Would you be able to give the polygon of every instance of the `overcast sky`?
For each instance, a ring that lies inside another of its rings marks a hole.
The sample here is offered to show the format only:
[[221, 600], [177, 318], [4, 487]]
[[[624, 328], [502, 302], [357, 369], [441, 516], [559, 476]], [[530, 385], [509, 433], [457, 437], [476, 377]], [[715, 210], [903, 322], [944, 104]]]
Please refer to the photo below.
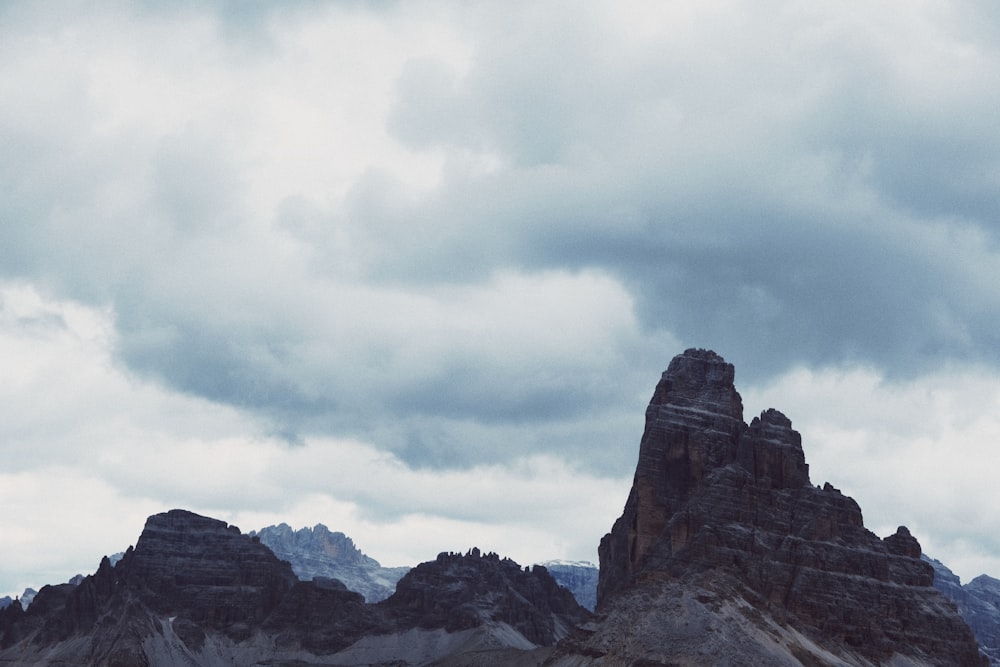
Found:
[[770, 406], [785, 412], [801, 433], [814, 484], [830, 482], [859, 501], [869, 528], [883, 536], [905, 523], [926, 549], [967, 580], [985, 571], [1000, 578], [1000, 516], [997, 511], [1000, 427], [1000, 6], [992, 0], [785, 2], [245, 2], [3, 2], [0, 12], [0, 595], [64, 580], [135, 542], [147, 515], [179, 506], [226, 520], [246, 531], [283, 521], [297, 528], [324, 522], [386, 565], [411, 564], [475, 545], [527, 563], [552, 558], [596, 560], [596, 544], [622, 510], [634, 468], [646, 402], [669, 359], [687, 347], [711, 347], [734, 364], [748, 419]]

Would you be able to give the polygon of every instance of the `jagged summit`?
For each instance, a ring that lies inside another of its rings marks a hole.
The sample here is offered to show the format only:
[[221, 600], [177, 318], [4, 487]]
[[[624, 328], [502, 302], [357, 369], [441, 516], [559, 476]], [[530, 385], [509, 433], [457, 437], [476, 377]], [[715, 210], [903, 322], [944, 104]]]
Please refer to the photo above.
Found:
[[[690, 349], [674, 358], [658, 383], [646, 411], [646, 418], [633, 485], [622, 516], [600, 545], [601, 573], [598, 595], [599, 602], [648, 567], [658, 569], [686, 549], [697, 532], [697, 523], [719, 513], [710, 507], [701, 508], [710, 513], [692, 513], [689, 502], [705, 488], [729, 488], [731, 482], [743, 488], [750, 482], [755, 489], [800, 489], [811, 485], [799, 434], [791, 428], [791, 420], [775, 409], [766, 410], [749, 425], [744, 423], [742, 398], [734, 387], [735, 368], [712, 350]], [[861, 526], [861, 511], [851, 499], [839, 501], [838, 514], [848, 525]], [[721, 499], [733, 515], [725, 518], [740, 520], [752, 498], [737, 504], [725, 498]]]
[[[970, 632], [949, 603], [932, 588], [933, 572], [920, 558], [920, 546], [904, 527], [883, 541], [864, 527], [859, 505], [830, 485], [812, 486], [799, 435], [788, 418], [777, 410], [766, 410], [748, 424], [744, 423], [742, 399], [734, 387], [734, 367], [713, 351], [692, 349], [674, 358], [658, 383], [648, 408], [633, 484], [623, 512], [599, 547], [601, 565], [597, 612], [605, 618], [594, 634], [566, 654], [576, 653], [566, 664], [580, 664], [580, 653], [597, 664], [644, 661], [670, 664], [851, 665], [980, 665], [982, 660]], [[737, 654], [745, 662], [725, 662]]]
[[398, 582], [396, 592], [378, 606], [392, 610], [403, 627], [442, 627], [451, 632], [474, 627], [486, 623], [503, 623], [513, 628], [534, 644], [548, 646], [569, 634], [573, 627], [589, 618], [589, 613], [578, 604], [569, 590], [560, 586], [543, 565], [523, 568], [516, 562], [492, 552], [484, 554], [474, 547], [465, 553], [443, 552], [434, 560], [416, 566]]
[[278, 553], [274, 546], [294, 552], [321, 552], [340, 563], [379, 567], [379, 562], [359, 550], [353, 540], [340, 531], [331, 531], [326, 525], [319, 523], [311, 528], [307, 527], [296, 530], [286, 523], [263, 528], [258, 531], [249, 531], [247, 535], [256, 536]]
[[396, 582], [408, 571], [408, 567], [387, 568], [357, 548], [352, 539], [341, 532], [334, 532], [321, 523], [313, 527], [294, 530], [287, 524], [282, 523], [247, 533], [256, 537], [280, 558], [289, 562], [294, 572], [300, 579], [309, 580], [321, 577], [339, 579], [351, 590], [361, 593], [368, 602], [377, 602], [390, 596], [395, 589]]

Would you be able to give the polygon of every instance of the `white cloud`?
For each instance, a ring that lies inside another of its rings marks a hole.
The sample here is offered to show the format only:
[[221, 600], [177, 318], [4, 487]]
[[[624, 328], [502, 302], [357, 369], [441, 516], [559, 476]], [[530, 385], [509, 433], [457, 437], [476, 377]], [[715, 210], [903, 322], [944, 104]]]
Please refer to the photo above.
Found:
[[100, 477], [78, 467], [52, 462], [15, 473], [0, 473], [0, 499], [5, 510], [0, 525], [3, 535], [4, 560], [0, 567], [0, 589], [11, 596], [18, 595], [27, 587], [38, 589], [43, 585], [63, 583], [76, 574], [90, 574], [96, 571], [102, 557], [124, 549], [135, 540], [148, 515], [165, 509], [154, 501], [127, 499]]
[[[389, 564], [413, 564], [440, 551], [478, 546], [529, 562], [555, 557], [596, 559], [596, 543], [615, 517], [628, 490], [628, 479], [595, 476], [552, 456], [518, 456], [513, 461], [444, 472], [409, 468], [393, 455], [362, 442], [314, 437], [295, 447], [265, 435], [259, 423], [239, 411], [166, 390], [127, 375], [113, 362], [113, 314], [69, 302], [52, 300], [23, 285], [0, 289], [0, 346], [13, 362], [0, 399], [9, 410], [0, 430], [5, 467], [0, 484], [5, 508], [0, 530], [5, 537], [5, 560], [0, 589], [17, 592], [92, 571], [101, 557], [135, 543], [146, 515], [178, 506], [228, 520], [246, 530], [281, 521], [300, 527], [322, 522], [353, 537], [362, 549]], [[561, 314], [536, 313], [539, 318]]]

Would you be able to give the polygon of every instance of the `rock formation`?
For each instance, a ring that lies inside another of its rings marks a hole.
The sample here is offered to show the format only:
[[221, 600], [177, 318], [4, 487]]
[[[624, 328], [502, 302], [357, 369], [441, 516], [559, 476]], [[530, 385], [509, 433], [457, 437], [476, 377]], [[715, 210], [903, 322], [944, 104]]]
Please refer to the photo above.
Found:
[[864, 528], [859, 505], [830, 485], [812, 486], [799, 435], [782, 413], [768, 409], [748, 425], [743, 420], [741, 396], [734, 390], [734, 367], [712, 351], [690, 350], [674, 358], [657, 386], [648, 408], [633, 485], [622, 514], [598, 548], [601, 562], [597, 611], [603, 622], [591, 626], [589, 635], [563, 647], [557, 664], [800, 665], [984, 665], [971, 633], [949, 602], [932, 587], [933, 570], [920, 560], [920, 546], [904, 527], [883, 540]]
[[116, 569], [123, 569], [121, 576], [151, 610], [165, 615], [181, 613], [190, 621], [238, 638], [243, 638], [271, 612], [297, 581], [288, 563], [281, 561], [265, 546], [242, 535], [238, 528], [227, 526], [225, 522], [176, 510], [149, 518], [132, 554], [127, 553]]
[[[96, 572], [78, 583], [43, 587], [27, 610], [13, 603], [0, 610], [0, 664], [125, 666], [266, 664], [273, 667], [315, 665], [471, 666], [550, 667], [631, 666], [824, 667], [983, 667], [989, 664], [953, 604], [933, 587], [935, 569], [921, 559], [920, 545], [904, 526], [883, 540], [864, 528], [859, 505], [830, 485], [812, 486], [798, 434], [783, 414], [769, 409], [746, 425], [732, 367], [712, 351], [689, 350], [673, 360], [657, 386], [648, 409], [633, 485], [622, 514], [601, 542], [596, 617], [580, 607], [543, 567], [526, 568], [494, 554], [444, 553], [404, 575], [389, 598], [372, 605], [335, 578], [303, 581], [261, 541], [223, 522], [178, 510], [150, 517], [138, 541], [116, 564], [105, 557]], [[1000, 585], [982, 576], [958, 591], [1000, 606]]]
[[483, 555], [475, 548], [464, 555], [456, 553], [442, 553], [433, 561], [418, 565], [401, 579], [393, 596], [378, 606], [389, 611], [401, 627], [442, 628], [452, 632], [478, 626], [484, 623], [502, 623], [508, 625], [536, 645], [549, 646], [567, 635], [579, 623], [589, 619], [589, 615], [576, 601], [568, 590], [558, 585], [542, 565], [522, 569], [516, 562], [493, 553]]
[[302, 580], [311, 580], [317, 577], [338, 579], [351, 590], [362, 594], [367, 602], [377, 602], [390, 596], [395, 589], [396, 582], [411, 568], [407, 567], [385, 568], [379, 562], [361, 552], [350, 538], [340, 532], [332, 532], [321, 523], [314, 527], [295, 530], [283, 523], [276, 526], [270, 526], [247, 534], [257, 537], [281, 559], [289, 562], [297, 577]]
[[363, 597], [332, 578], [298, 581], [289, 565], [256, 539], [223, 522], [178, 509], [150, 517], [138, 541], [114, 566], [104, 557], [97, 571], [78, 583], [43, 587], [27, 611], [13, 603], [0, 611], [0, 664], [35, 665], [192, 665], [208, 667], [233, 664], [303, 665], [314, 664], [425, 664], [485, 651], [535, 663], [547, 654], [538, 650], [553, 643], [590, 615], [540, 567], [528, 569], [493, 554], [443, 554], [435, 561], [419, 566], [401, 581], [397, 593], [378, 604], [366, 604]]
[[224, 522], [177, 510], [150, 517], [138, 541], [114, 567], [105, 556], [96, 572], [78, 583], [43, 587], [23, 615], [0, 617], [0, 661], [13, 656], [14, 662], [101, 664], [145, 664], [159, 649], [175, 656], [200, 651], [208, 636], [217, 636], [226, 644], [247, 639], [297, 582], [288, 564], [277, 559], [270, 550]]

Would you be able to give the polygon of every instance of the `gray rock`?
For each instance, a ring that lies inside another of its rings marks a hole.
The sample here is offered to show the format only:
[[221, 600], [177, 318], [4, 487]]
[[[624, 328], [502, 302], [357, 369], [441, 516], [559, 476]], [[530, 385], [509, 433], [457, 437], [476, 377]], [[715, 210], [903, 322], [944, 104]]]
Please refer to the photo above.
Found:
[[984, 575], [977, 577], [967, 584], [962, 585], [959, 577], [942, 563], [925, 555], [924, 560], [932, 565], [935, 574], [934, 586], [956, 604], [959, 613], [968, 624], [976, 638], [983, 653], [987, 655], [993, 667], [1000, 666], [1000, 580]]
[[590, 611], [594, 611], [596, 604], [596, 598], [599, 575], [599, 568], [593, 563], [557, 561], [548, 561], [541, 563], [558, 583], [572, 593], [579, 604]]
[[332, 532], [321, 523], [314, 527], [295, 530], [283, 523], [276, 526], [269, 526], [247, 534], [257, 537], [280, 558], [289, 562], [296, 575], [303, 580], [311, 580], [317, 577], [337, 578], [350, 589], [362, 594], [366, 601], [375, 602], [385, 599], [393, 593], [396, 583], [410, 568], [406, 567], [385, 568], [379, 562], [360, 551], [349, 537], [340, 532]]
[[467, 553], [440, 553], [434, 561], [419, 564], [401, 579], [394, 594], [378, 606], [387, 611], [401, 629], [439, 627], [453, 633], [487, 624], [502, 623], [512, 628], [535, 646], [550, 646], [567, 635], [578, 624], [589, 620], [590, 614], [578, 604], [570, 592], [558, 584], [545, 567], [538, 565], [524, 569], [516, 562], [493, 553], [483, 554], [475, 547]]

